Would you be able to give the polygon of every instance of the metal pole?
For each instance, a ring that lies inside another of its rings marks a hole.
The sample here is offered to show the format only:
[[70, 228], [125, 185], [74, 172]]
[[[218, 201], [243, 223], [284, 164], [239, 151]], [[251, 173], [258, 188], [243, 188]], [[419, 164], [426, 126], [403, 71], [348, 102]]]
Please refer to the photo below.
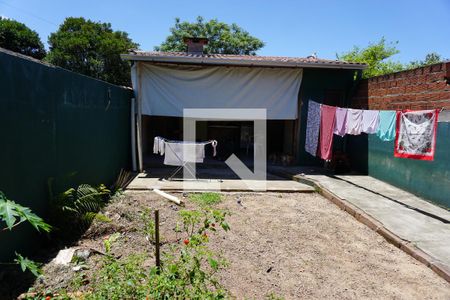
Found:
[[132, 169], [135, 173], [137, 170], [137, 166], [136, 147], [136, 120], [135, 122], [136, 114], [136, 103], [135, 98], [131, 98], [131, 142], [132, 162]]

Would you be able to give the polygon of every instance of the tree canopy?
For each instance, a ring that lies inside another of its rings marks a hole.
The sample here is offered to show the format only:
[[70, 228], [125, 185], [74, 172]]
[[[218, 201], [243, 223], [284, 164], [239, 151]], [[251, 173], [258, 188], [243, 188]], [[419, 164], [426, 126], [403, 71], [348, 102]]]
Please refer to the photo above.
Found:
[[46, 61], [61, 67], [115, 84], [124, 85], [130, 85], [130, 67], [129, 62], [124, 61], [120, 58], [120, 54], [126, 53], [131, 49], [137, 48], [138, 44], [133, 42], [128, 36], [126, 32], [118, 31], [114, 31], [109, 23], [102, 23], [84, 19], [83, 17], [78, 18], [68, 17], [55, 33], [51, 34], [48, 40], [50, 48]]
[[435, 64], [443, 61], [443, 59], [441, 55], [435, 52], [433, 52], [426, 55], [424, 60], [419, 60], [411, 61], [408, 66], [408, 68], [416, 68], [429, 65]]
[[424, 66], [441, 62], [443, 58], [438, 54], [433, 52], [426, 55], [425, 60], [418, 60], [405, 64], [389, 60], [391, 57], [400, 52], [397, 48], [398, 42], [387, 42], [383, 36], [377, 43], [371, 43], [365, 48], [361, 48], [355, 45], [352, 50], [341, 54], [337, 54], [338, 59], [346, 61], [362, 63], [365, 63], [369, 66], [363, 72], [362, 77], [367, 78], [391, 73]]
[[17, 21], [5, 18], [0, 17], [0, 47], [16, 52], [39, 59], [45, 58], [46, 53], [45, 49], [37, 33], [29, 28], [24, 24]]
[[230, 25], [223, 22], [220, 22], [216, 19], [212, 19], [206, 22], [199, 16], [196, 21], [191, 23], [186, 21], [181, 22], [179, 18], [175, 18], [175, 25], [170, 30], [170, 34], [160, 46], [155, 47], [155, 51], [169, 51], [182, 52], [186, 51], [186, 47], [182, 38], [189, 37], [208, 38], [209, 41], [207, 46], [205, 46], [204, 51], [207, 54], [227, 54], [250, 55], [256, 55], [256, 51], [260, 49], [264, 46], [264, 42], [255, 37], [251, 36], [248, 32], [234, 23]]

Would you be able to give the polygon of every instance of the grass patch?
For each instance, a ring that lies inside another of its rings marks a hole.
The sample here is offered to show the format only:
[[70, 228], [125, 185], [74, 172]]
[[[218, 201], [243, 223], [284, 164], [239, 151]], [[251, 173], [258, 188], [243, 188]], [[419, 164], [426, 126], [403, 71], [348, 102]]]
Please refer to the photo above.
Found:
[[200, 205], [201, 206], [213, 206], [222, 202], [222, 199], [220, 194], [211, 192], [207, 192], [203, 193], [189, 194], [189, 199], [194, 202]]

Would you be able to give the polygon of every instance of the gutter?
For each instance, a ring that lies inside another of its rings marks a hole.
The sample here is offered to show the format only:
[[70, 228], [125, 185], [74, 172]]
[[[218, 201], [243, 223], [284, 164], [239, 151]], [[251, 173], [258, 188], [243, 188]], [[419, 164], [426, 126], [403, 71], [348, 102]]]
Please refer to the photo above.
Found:
[[366, 65], [346, 63], [338, 64], [318, 62], [299, 63], [297, 62], [274, 62], [268, 61], [246, 60], [233, 60], [220, 58], [202, 57], [188, 57], [190, 58], [175, 56], [145, 56], [130, 54], [122, 54], [120, 55], [123, 60], [138, 61], [143, 61], [153, 63], [163, 63], [184, 64], [207, 65], [237, 66], [252, 67], [276, 67], [299, 68], [317, 68], [362, 70], [367, 67]]

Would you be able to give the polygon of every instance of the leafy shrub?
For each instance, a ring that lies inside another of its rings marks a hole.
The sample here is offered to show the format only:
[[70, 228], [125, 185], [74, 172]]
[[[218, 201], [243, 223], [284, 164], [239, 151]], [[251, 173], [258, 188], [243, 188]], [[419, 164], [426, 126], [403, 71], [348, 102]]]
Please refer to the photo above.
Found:
[[[51, 226], [43, 221], [44, 220], [35, 214], [27, 207], [22, 206], [18, 204], [11, 200], [7, 199], [4, 193], [0, 191], [0, 220], [6, 223], [6, 227], [0, 228], [0, 232], [8, 230], [10, 231], [17, 226], [24, 222], [27, 222], [33, 226], [37, 231], [41, 231], [48, 232], [51, 230]], [[36, 277], [40, 275], [41, 271], [38, 264], [21, 255], [16, 253], [15, 263], [19, 265], [23, 271], [28, 270], [33, 273]]]
[[57, 224], [64, 229], [73, 228], [83, 229], [90, 225], [93, 220], [97, 219], [106, 221], [110, 220], [105, 216], [98, 213], [108, 202], [111, 191], [102, 184], [96, 187], [86, 184], [82, 184], [75, 188], [71, 188], [55, 197], [52, 196], [52, 192], [50, 192], [53, 211], [53, 218], [56, 223]]
[[[110, 255], [105, 256], [100, 270], [92, 282], [92, 290], [86, 294], [85, 299], [95, 300], [100, 299], [224, 299], [228, 294], [215, 277], [216, 273], [226, 266], [226, 261], [207, 247], [210, 235], [220, 228], [226, 231], [230, 229], [225, 220], [227, 213], [219, 210], [212, 210], [192, 211], [184, 210], [179, 213], [182, 222], [177, 227], [183, 236], [176, 245], [172, 245], [163, 255], [161, 268], [153, 267], [149, 270], [143, 267], [145, 255], [141, 254], [130, 256], [122, 261]], [[111, 243], [105, 245], [108, 254], [111, 248]], [[152, 225], [149, 234], [153, 232]]]

